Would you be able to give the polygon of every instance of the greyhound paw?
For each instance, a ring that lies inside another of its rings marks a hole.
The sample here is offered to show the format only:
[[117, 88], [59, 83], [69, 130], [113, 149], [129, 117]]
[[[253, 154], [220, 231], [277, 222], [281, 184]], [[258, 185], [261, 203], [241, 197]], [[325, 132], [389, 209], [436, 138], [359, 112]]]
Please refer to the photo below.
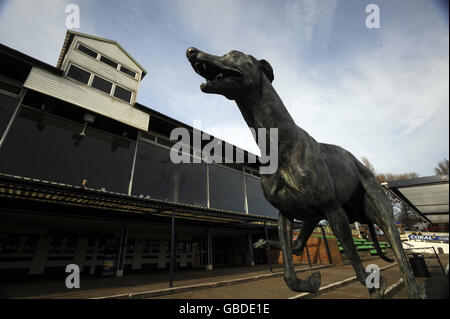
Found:
[[257, 248], [266, 248], [267, 246], [268, 245], [266, 240], [264, 239], [260, 239], [252, 245], [254, 246], [252, 247]]
[[423, 284], [419, 285], [418, 288], [418, 292], [416, 296], [413, 297], [416, 299], [425, 299], [427, 298], [426, 293], [426, 287], [424, 282]]
[[371, 299], [380, 299], [384, 298], [386, 289], [386, 279], [381, 275], [380, 274], [379, 283], [379, 287], [377, 288], [373, 288], [369, 289]]
[[313, 274], [306, 279], [305, 280], [301, 280], [296, 277], [292, 277], [284, 275], [284, 279], [290, 289], [297, 292], [304, 292], [317, 293], [321, 283], [321, 277], [320, 272], [314, 272]]
[[321, 275], [319, 271], [315, 271], [311, 276], [307, 278], [308, 283], [310, 287], [311, 288], [307, 291], [313, 293], [317, 293], [321, 284]]

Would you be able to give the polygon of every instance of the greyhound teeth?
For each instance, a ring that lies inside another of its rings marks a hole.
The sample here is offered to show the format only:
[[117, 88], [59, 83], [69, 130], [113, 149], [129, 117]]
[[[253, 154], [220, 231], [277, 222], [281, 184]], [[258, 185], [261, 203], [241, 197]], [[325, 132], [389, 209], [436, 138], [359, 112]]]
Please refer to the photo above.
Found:
[[202, 63], [202, 66], [205, 71], [206, 69], [207, 68], [205, 63]]

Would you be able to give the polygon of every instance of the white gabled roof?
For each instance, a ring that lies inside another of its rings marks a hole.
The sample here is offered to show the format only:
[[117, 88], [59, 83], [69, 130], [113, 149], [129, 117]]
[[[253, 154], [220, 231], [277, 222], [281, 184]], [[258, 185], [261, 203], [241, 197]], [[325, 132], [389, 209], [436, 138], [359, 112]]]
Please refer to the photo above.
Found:
[[71, 30], [67, 30], [66, 36], [61, 51], [57, 64], [57, 68], [61, 68], [64, 58], [75, 36], [78, 36], [87, 38], [108, 43], [114, 44], [130, 59], [142, 70], [142, 79], [147, 73], [144, 67], [137, 62], [120, 44], [113, 40], [103, 38], [94, 36], [87, 34]]

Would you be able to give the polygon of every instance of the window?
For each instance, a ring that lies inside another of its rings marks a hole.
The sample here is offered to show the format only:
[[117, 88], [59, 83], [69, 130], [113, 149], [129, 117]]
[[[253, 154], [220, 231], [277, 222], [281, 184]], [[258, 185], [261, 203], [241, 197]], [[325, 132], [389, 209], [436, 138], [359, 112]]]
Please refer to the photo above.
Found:
[[143, 250], [142, 248], [143, 253], [159, 254], [159, 240], [143, 240]]
[[0, 136], [1, 136], [9, 123], [14, 112], [17, 107], [19, 100], [16, 98], [11, 97], [0, 93]]
[[135, 239], [128, 239], [127, 241], [126, 248], [126, 252], [129, 253], [133, 253], [135, 250]]
[[6, 91], [18, 96], [19, 95], [21, 91], [21, 87], [7, 82], [0, 79], [0, 90]]
[[79, 68], [73, 65], [71, 65], [68, 72], [67, 71], [67, 76], [78, 81], [83, 83], [86, 84], [89, 82], [90, 74], [90, 73]]
[[78, 45], [78, 50], [94, 58], [98, 58], [97, 57], [98, 54], [94, 51], [86, 47], [81, 44]]
[[122, 71], [122, 72], [131, 76], [134, 78], [135, 78], [136, 74], [134, 71], [132, 71], [129, 69], [123, 66], [120, 67], [120, 71]]
[[[127, 193], [135, 146], [135, 142], [126, 139], [88, 126], [85, 131], [86, 135], [77, 145], [77, 138], [83, 129], [83, 125], [47, 114], [27, 107], [22, 106], [0, 151], [0, 171], [9, 174], [41, 179], [75, 185], [80, 185], [83, 179], [88, 179], [88, 187], [98, 189], [105, 188], [109, 191]], [[29, 160], [32, 153], [33, 161]]]
[[278, 218], [278, 213], [277, 209], [272, 206], [267, 200], [264, 195], [262, 188], [260, 179], [251, 176], [245, 175], [246, 192], [247, 196], [248, 210], [250, 214], [260, 215], [264, 216]]
[[95, 75], [91, 85], [91, 86], [106, 93], [110, 94], [112, 87], [112, 83], [101, 78]]
[[16, 252], [19, 245], [19, 244], [21, 237], [20, 235], [16, 235], [10, 234], [5, 238], [0, 238], [0, 252], [3, 253], [9, 253]]
[[72, 237], [68, 237], [66, 242], [65, 251], [67, 253], [71, 253], [76, 251], [77, 241], [77, 237], [71, 236]]
[[244, 212], [244, 202], [243, 179], [243, 173], [235, 170], [226, 168], [216, 165], [209, 165], [209, 173], [210, 181], [209, 179], [210, 193], [210, 203], [211, 207], [215, 208], [235, 211], [240, 212]]
[[54, 236], [53, 236], [49, 249], [50, 254], [51, 253], [55, 253], [60, 251], [62, 244], [62, 237], [58, 235]]
[[104, 56], [101, 56], [100, 61], [102, 61], [102, 62], [115, 68], [117, 68], [118, 64], [115, 62], [109, 59]]
[[123, 87], [117, 86], [116, 86], [114, 94], [114, 96], [123, 100], [129, 103], [131, 99], [132, 92], [128, 90], [121, 88]]
[[27, 234], [26, 239], [23, 249], [23, 252], [27, 253], [31, 253], [35, 252], [37, 245], [39, 237], [39, 235], [28, 235]]
[[160, 146], [145, 142], [142, 139], [138, 147], [133, 184], [132, 194], [137, 196], [142, 195], [173, 202], [177, 202], [199, 206], [207, 206], [207, 195], [206, 170], [206, 163], [182, 163], [176, 164], [171, 161], [170, 156], [170, 151]]

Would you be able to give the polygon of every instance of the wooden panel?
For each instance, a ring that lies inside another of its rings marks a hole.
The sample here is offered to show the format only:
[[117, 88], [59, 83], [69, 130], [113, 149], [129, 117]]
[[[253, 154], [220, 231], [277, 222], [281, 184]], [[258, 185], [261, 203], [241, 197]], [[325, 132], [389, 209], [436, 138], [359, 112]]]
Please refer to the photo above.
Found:
[[85, 44], [100, 53], [102, 53], [106, 56], [135, 71], [141, 73], [142, 71], [136, 63], [135, 63], [115, 44], [88, 38], [84, 38], [77, 36], [78, 41]]
[[123, 87], [127, 88], [132, 91], [137, 92], [139, 86], [139, 82], [126, 75], [122, 72], [100, 61], [94, 59], [76, 50], [72, 50], [74, 51], [69, 52], [68, 58], [69, 62], [73, 62], [75, 64], [85, 68], [90, 71], [103, 77], [106, 79], [116, 83]]
[[111, 96], [102, 93], [95, 89], [66, 78], [59, 76], [38, 68], [33, 67], [24, 85], [24, 87], [37, 91], [76, 105], [86, 109], [105, 116], [134, 127], [147, 131], [149, 120], [149, 114], [143, 112], [134, 108], [129, 104], [121, 101]]

